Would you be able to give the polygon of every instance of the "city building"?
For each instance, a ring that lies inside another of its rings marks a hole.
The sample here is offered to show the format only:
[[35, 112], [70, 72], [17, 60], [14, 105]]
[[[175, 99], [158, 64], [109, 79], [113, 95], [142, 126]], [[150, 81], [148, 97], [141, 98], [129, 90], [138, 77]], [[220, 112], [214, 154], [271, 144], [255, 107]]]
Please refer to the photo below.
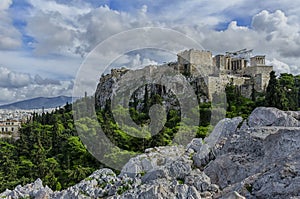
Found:
[[14, 134], [18, 133], [19, 128], [21, 127], [21, 123], [20, 121], [12, 120], [8, 120], [6, 121], [0, 121], [0, 133], [5, 134]]

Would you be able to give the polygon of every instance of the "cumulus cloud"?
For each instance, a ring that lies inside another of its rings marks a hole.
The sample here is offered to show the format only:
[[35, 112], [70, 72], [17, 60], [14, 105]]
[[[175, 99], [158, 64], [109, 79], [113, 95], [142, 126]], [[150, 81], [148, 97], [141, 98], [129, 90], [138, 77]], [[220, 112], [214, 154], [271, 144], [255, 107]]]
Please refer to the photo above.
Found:
[[269, 11], [264, 10], [253, 17], [252, 24], [253, 29], [259, 32], [265, 39], [265, 44], [269, 49], [278, 50], [278, 51], [282, 57], [300, 57], [300, 25], [299, 21], [294, 21], [293, 17], [290, 18], [286, 16], [284, 12], [280, 10], [278, 10], [273, 13], [267, 12]]
[[15, 100], [16, 98], [15, 96], [16, 94], [17, 93], [12, 90], [7, 88], [0, 87], [0, 93], [1, 91], [0, 99], [0, 103], [3, 104], [7, 102], [10, 102]]
[[8, 9], [11, 5], [12, 4], [12, 0], [1, 0], [0, 3], [0, 50], [8, 50], [15, 49], [21, 46], [22, 44], [21, 37], [21, 33], [14, 27], [12, 18], [9, 16]]
[[130, 24], [131, 19], [132, 20], [128, 14], [123, 12], [119, 12], [111, 10], [108, 6], [104, 6], [98, 8], [94, 10], [88, 15], [85, 16], [81, 19], [83, 23], [87, 24], [86, 31], [86, 33], [82, 35], [81, 36], [83, 40], [86, 40], [86, 45], [90, 47], [87, 49], [82, 49], [85, 50], [90, 50], [95, 47], [95, 45], [114, 34], [121, 32], [128, 29], [133, 28]]
[[19, 73], [13, 72], [6, 68], [2, 67], [0, 67], [0, 87], [6, 87], [15, 88], [27, 86], [31, 82], [31, 78], [29, 74], [21, 73]]
[[254, 30], [258, 32], [262, 39], [258, 45], [260, 47], [261, 51], [265, 50], [266, 54], [273, 60], [270, 62], [274, 64], [274, 69], [279, 73], [285, 72], [289, 73], [300, 74], [299, 60], [300, 54], [300, 24], [298, 20], [297, 21], [294, 15], [288, 16], [284, 12], [280, 10], [276, 10], [275, 12], [271, 12], [264, 10], [254, 16], [252, 20], [252, 26]]
[[274, 65], [274, 69], [279, 73], [284, 72], [290, 72], [294, 74], [300, 74], [299, 60], [300, 54], [300, 24], [298, 20], [294, 21], [295, 17], [286, 15], [283, 11], [279, 10], [272, 12], [265, 10], [263, 10], [253, 16], [251, 26], [240, 26], [237, 21], [230, 22], [225, 30], [218, 31], [204, 28], [198, 31], [194, 30], [194, 35], [200, 34], [202, 36], [197, 38], [202, 45], [207, 49], [219, 53], [223, 53], [226, 51], [231, 51], [238, 50], [243, 48], [254, 49], [254, 54], [265, 54], [269, 60], [269, 64]]
[[220, 52], [232, 51], [237, 50], [243, 48], [247, 48], [251, 49], [257, 47], [260, 41], [260, 36], [254, 31], [244, 26], [239, 26], [236, 21], [232, 21], [225, 30], [221, 31], [204, 30], [203, 33], [204, 36], [202, 41], [201, 42], [205, 48], [213, 51]]
[[29, 74], [12, 71], [4, 67], [0, 67], [0, 93], [1, 91], [0, 103], [6, 103], [14, 101], [22, 100], [30, 98], [39, 97], [41, 96], [50, 97], [62, 95], [67, 95], [71, 96], [72, 91], [73, 87], [73, 81], [60, 81], [48, 78], [43, 78], [37, 74], [34, 78]]
[[[134, 69], [142, 68], [149, 65], [156, 65], [159, 63], [149, 58], [143, 57], [139, 54], [135, 54], [130, 56], [126, 55], [127, 62], [123, 63], [122, 67], [124, 67]], [[117, 61], [118, 63], [118, 60]]]
[[28, 34], [37, 40], [33, 45], [37, 53], [42, 55], [49, 54], [56, 54], [69, 55], [73, 53], [83, 56], [89, 52], [100, 42], [117, 33], [134, 28], [155, 25], [147, 16], [147, 5], [142, 5], [136, 12], [132, 13], [114, 10], [105, 5], [95, 8], [83, 1], [77, 1], [71, 5], [62, 4], [52, 0], [46, 2], [39, 0], [30, 0], [32, 7], [30, 11], [30, 15], [26, 29]]
[[277, 75], [278, 75], [282, 73], [290, 73], [291, 71], [290, 66], [287, 64], [274, 58], [271, 60], [266, 60], [266, 64], [269, 65], [273, 66], [274, 70], [274, 72], [275, 70]]
[[[154, 26], [171, 28], [184, 33], [190, 36], [201, 44], [207, 49], [217, 53], [244, 48], [252, 48], [257, 52], [266, 54], [271, 58], [277, 58], [283, 60], [284, 57], [300, 57], [300, 25], [299, 20], [295, 20], [295, 15], [287, 15], [283, 10], [277, 10], [273, 12], [266, 10], [260, 11], [253, 15], [251, 24], [248, 26], [239, 25], [239, 20], [230, 21], [230, 16], [225, 14], [230, 11], [234, 11], [238, 17], [247, 13], [238, 13], [238, 10], [245, 10], [245, 1], [230, 1], [230, 3], [219, 0], [209, 1], [188, 1], [190, 2], [174, 1], [171, 5], [161, 1], [143, 4], [139, 1], [136, 5], [140, 6], [131, 12], [113, 10], [106, 5], [94, 8], [89, 4], [79, 1], [73, 1], [71, 6], [53, 0], [45, 2], [40, 0], [29, 0], [33, 7], [31, 12], [31, 16], [28, 21], [28, 33], [38, 41], [34, 45], [36, 52], [43, 54], [59, 53], [60, 54], [77, 54], [84, 56], [94, 48], [99, 43], [115, 34], [134, 28], [148, 26]], [[218, 31], [213, 28], [224, 22], [228, 22], [228, 26], [224, 30]], [[269, 3], [264, 3], [256, 2], [264, 7], [270, 7]], [[248, 6], [251, 12], [257, 11], [254, 6]], [[217, 13], [217, 9], [225, 12], [223, 14]], [[198, 11], [201, 6], [201, 12]]]
[[286, 27], [287, 25], [287, 18], [283, 12], [279, 10], [273, 13], [269, 13], [267, 10], [263, 10], [263, 11], [257, 14], [253, 17], [252, 23], [252, 27], [257, 30], [260, 31], [271, 32], [281, 30], [281, 29]]
[[89, 13], [92, 9], [83, 1], [75, 1], [77, 2], [76, 6], [59, 3], [53, 0], [46, 1], [38, 0], [28, 0], [32, 7], [29, 10], [29, 15], [26, 20], [27, 21], [26, 32], [29, 35], [34, 38], [34, 42], [31, 44], [37, 54], [39, 55], [60, 54], [58, 55], [69, 56], [73, 54], [76, 50], [74, 46], [79, 46], [83, 44], [80, 40], [80, 34], [86, 31], [79, 19], [81, 17]]
[[1, 1], [0, 2], [0, 10], [7, 10], [10, 6], [12, 4], [12, 0], [3, 0]]
[[35, 83], [39, 85], [48, 85], [50, 84], [55, 85], [59, 85], [61, 84], [59, 80], [56, 80], [48, 78], [43, 78], [39, 75], [35, 75], [34, 80]]
[[33, 56], [28, 53], [24, 52], [16, 51], [2, 51], [0, 54], [0, 66], [4, 66], [8, 68], [13, 71], [17, 71], [23, 73], [29, 73], [31, 76], [40, 75], [41, 77], [53, 79], [64, 80], [74, 78], [81, 63], [82, 59], [78, 57], [69, 57], [65, 56], [55, 57], [56, 56], [46, 58], [42, 56]]

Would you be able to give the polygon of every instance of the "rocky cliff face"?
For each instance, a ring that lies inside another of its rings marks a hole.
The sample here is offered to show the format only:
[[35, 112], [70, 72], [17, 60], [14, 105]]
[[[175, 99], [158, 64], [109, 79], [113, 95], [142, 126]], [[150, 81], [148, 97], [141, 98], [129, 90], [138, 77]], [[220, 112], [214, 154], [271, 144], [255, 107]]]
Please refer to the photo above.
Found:
[[[105, 75], [101, 77], [95, 93], [96, 106], [102, 109], [104, 109], [106, 105], [114, 99], [124, 106], [128, 106], [129, 102], [134, 100], [138, 101], [140, 107], [142, 107], [144, 98], [146, 94], [149, 96], [156, 94], [160, 95], [165, 103], [166, 110], [172, 109], [170, 107], [178, 106], [176, 103], [176, 96], [179, 95], [188, 95], [190, 92], [190, 88], [193, 89], [193, 93], [197, 95], [199, 102], [208, 101], [208, 91], [207, 82], [205, 82], [204, 78], [200, 76], [196, 77], [189, 77], [181, 75], [178, 71], [174, 71], [168, 64], [160, 66], [148, 66], [142, 69], [134, 70], [124, 69], [112, 69], [110, 74]], [[121, 93], [121, 96], [116, 96], [116, 93]], [[129, 92], [133, 96], [127, 96]], [[174, 95], [174, 90], [176, 95], [175, 97]]]
[[237, 199], [248, 198], [252, 199], [257, 198], [288, 198], [292, 199], [300, 198], [300, 112], [284, 112], [277, 109], [260, 107], [254, 110], [248, 119], [243, 122], [241, 118], [225, 119], [219, 122], [210, 136], [203, 140], [195, 139], [185, 147], [179, 146], [160, 147], [148, 149], [142, 154], [130, 160], [123, 168], [119, 176], [109, 169], [103, 169], [96, 171], [89, 177], [85, 179], [78, 184], [60, 192], [54, 192], [47, 187], [43, 186], [40, 180], [22, 187], [18, 186], [13, 190], [8, 190], [0, 194], [0, 198], [22, 198], [26, 197], [45, 198], [107, 198], [124, 199], [143, 198], [147, 199], [158, 198], [187, 198], [191, 199], [210, 198], [224, 198]]

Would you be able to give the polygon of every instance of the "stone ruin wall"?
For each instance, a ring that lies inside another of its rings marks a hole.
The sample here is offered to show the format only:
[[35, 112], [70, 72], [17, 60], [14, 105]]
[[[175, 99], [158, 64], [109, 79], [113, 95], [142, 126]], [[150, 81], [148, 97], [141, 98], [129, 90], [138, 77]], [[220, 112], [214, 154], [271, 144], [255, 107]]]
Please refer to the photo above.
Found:
[[208, 51], [203, 51], [191, 49], [182, 52], [178, 54], [178, 64], [177, 68], [181, 73], [186, 74], [193, 76], [199, 76], [199, 75], [203, 76], [210, 75], [214, 74], [215, 70], [214, 72], [215, 67], [213, 67], [213, 60], [212, 53]]
[[265, 90], [268, 84], [270, 78], [269, 75], [273, 68], [272, 66], [253, 66], [245, 68], [244, 73], [245, 74], [251, 76], [253, 76], [254, 80], [255, 90], [259, 92], [261, 92]]
[[[194, 74], [200, 71], [200, 74], [203, 75], [212, 75], [214, 71], [213, 68], [213, 62], [212, 53], [208, 51], [201, 51], [191, 50], [190, 53], [190, 63], [193, 63], [192, 72], [192, 74]], [[201, 66], [202, 67], [197, 67], [197, 66]]]
[[225, 89], [226, 85], [230, 83], [232, 81], [234, 85], [238, 86], [241, 90], [243, 96], [248, 97], [250, 97], [251, 96], [252, 86], [250, 83], [251, 78], [247, 77], [242, 77], [226, 75], [220, 75], [218, 76], [207, 76], [206, 79], [205, 77], [208, 88], [208, 94], [209, 99], [212, 99], [213, 98], [213, 94], [218, 93], [225, 93]]

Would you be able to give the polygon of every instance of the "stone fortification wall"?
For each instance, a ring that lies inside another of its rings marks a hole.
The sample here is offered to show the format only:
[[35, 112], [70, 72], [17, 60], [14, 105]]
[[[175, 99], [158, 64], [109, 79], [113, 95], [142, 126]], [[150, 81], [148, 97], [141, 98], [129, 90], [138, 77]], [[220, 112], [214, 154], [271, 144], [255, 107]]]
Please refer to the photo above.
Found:
[[249, 76], [253, 77], [254, 81], [255, 90], [259, 92], [265, 91], [266, 88], [268, 84], [270, 77], [269, 75], [273, 68], [272, 66], [253, 66], [245, 68], [244, 73], [245, 74]]

